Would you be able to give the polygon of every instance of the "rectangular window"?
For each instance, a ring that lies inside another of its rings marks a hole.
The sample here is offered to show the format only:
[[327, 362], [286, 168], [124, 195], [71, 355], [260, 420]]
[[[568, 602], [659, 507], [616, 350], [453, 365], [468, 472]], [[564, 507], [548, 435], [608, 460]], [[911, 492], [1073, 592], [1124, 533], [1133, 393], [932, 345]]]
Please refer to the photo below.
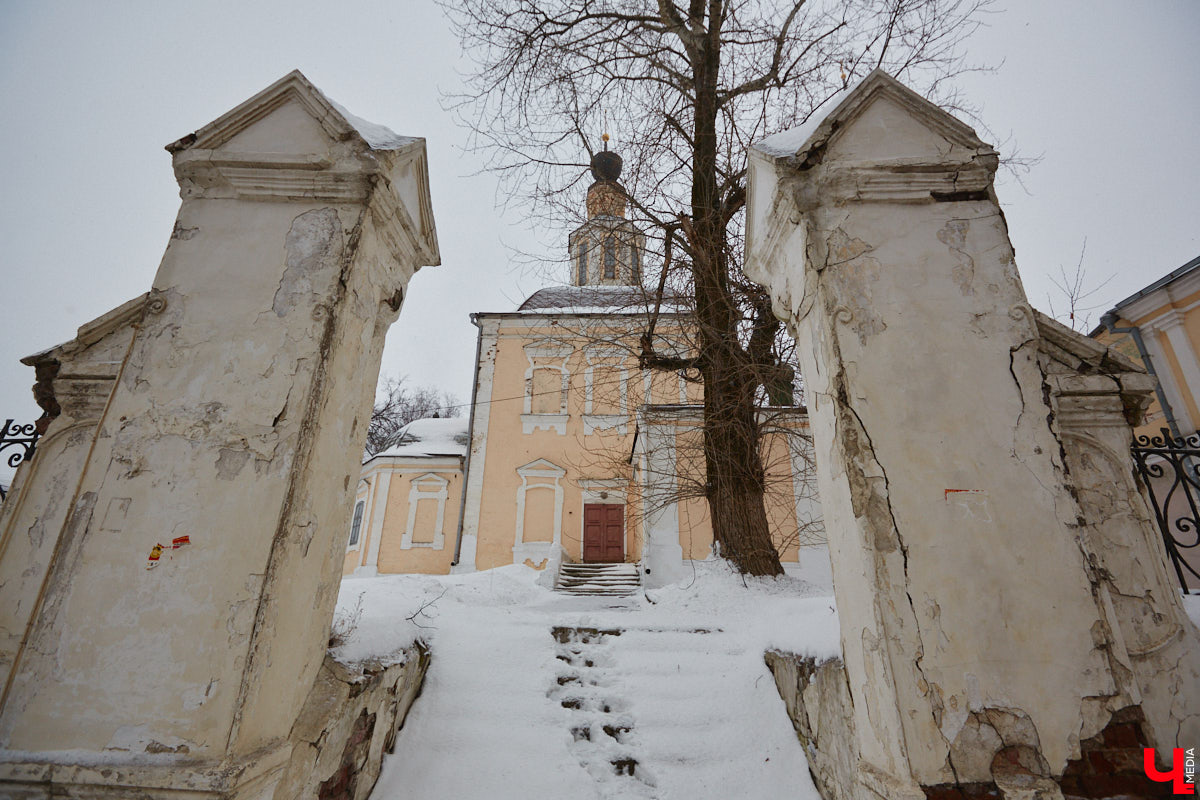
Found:
[[531, 413], [538, 414], [558, 414], [562, 412], [561, 404], [562, 398], [562, 380], [563, 374], [559, 369], [543, 368], [538, 368], [533, 371], [531, 385]]
[[551, 486], [540, 485], [527, 488], [524, 495], [524, 516], [522, 542], [552, 542], [554, 538], [556, 498], [555, 490]]
[[361, 527], [365, 506], [365, 500], [357, 502], [354, 511], [353, 519], [348, 546], [352, 547], [359, 542]]
[[610, 238], [605, 240], [604, 249], [604, 279], [612, 279], [616, 277], [616, 248], [613, 239]]
[[578, 274], [578, 284], [582, 286], [587, 284], [587, 262], [588, 246], [586, 241], [579, 244], [578, 252], [578, 262], [577, 266]]
[[417, 498], [412, 538], [412, 543], [429, 544], [435, 543], [436, 538], [436, 522], [438, 513], [439, 499], [432, 497]]
[[631, 245], [632, 284], [640, 284], [641, 279], [640, 272], [640, 253], [636, 244]]
[[591, 368], [591, 413], [597, 415], [611, 415], [624, 413], [622, 400], [624, 387], [624, 374], [618, 365], [604, 365]]

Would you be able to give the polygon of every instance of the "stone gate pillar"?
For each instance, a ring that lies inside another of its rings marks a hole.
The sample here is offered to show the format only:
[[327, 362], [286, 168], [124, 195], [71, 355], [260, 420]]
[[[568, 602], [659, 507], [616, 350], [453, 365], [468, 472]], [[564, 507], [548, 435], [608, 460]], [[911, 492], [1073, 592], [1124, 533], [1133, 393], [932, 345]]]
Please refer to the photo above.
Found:
[[[85, 461], [61, 500], [70, 510], [60, 528], [45, 534], [54, 545], [43, 574], [4, 629], [24, 632], [9, 647], [0, 713], [0, 794], [43, 795], [268, 798], [289, 755], [290, 732], [324, 657], [385, 333], [398, 312], [413, 271], [440, 261], [429, 197], [424, 140], [404, 137], [351, 116], [296, 72], [170, 147], [183, 202], [151, 292], [138, 313]], [[157, 544], [167, 546], [153, 569], [148, 558]]]
[[[997, 787], [1013, 798], [1022, 787], [1052, 796], [1082, 742], [1116, 723], [1143, 719], [1141, 687], [1170, 680], [1162, 663], [1137, 671], [1121, 631], [1123, 622], [1104, 599], [1102, 560], [1089, 551], [1088, 522], [1073, 479], [1045, 365], [1048, 351], [1018, 276], [1005, 222], [991, 187], [998, 156], [970, 128], [877, 70], [803, 127], [769, 138], [751, 150], [746, 272], [771, 289], [777, 311], [797, 339], [815, 442], [820, 494], [831, 556], [851, 708], [842, 709], [855, 761], [852, 785], [825, 787], [827, 797], [922, 798], [972, 785]], [[1180, 670], [1195, 677], [1195, 631], [1152, 565], [1157, 557], [1137, 529], [1143, 567], [1126, 586], [1145, 593], [1147, 607], [1167, 622]], [[1142, 726], [1153, 743], [1165, 748], [1196, 727], [1195, 697]], [[1125, 390], [1104, 377], [1109, 395]]]

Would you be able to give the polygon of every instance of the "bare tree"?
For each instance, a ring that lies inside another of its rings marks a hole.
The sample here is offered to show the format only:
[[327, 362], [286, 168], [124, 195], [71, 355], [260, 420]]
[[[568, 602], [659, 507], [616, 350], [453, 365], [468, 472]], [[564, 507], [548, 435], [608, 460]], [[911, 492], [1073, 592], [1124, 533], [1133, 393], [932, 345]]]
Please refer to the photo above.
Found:
[[404, 441], [402, 429], [414, 420], [432, 417], [458, 417], [461, 412], [461, 406], [453, 395], [430, 386], [408, 387], [406, 377], [392, 377], [385, 380], [380, 386], [369, 425], [365, 450], [370, 457]]
[[573, 219], [596, 135], [606, 129], [614, 132], [629, 171], [625, 181], [632, 217], [645, 227], [664, 264], [658, 295], [676, 281], [691, 294], [698, 347], [691, 353], [662, 352], [654, 335], [654, 312], [638, 355], [643, 367], [692, 371], [704, 384], [704, 490], [721, 553], [747, 574], [774, 575], [783, 571], [769, 535], [756, 408], [763, 387], [780, 385], [779, 327], [766, 292], [745, 277], [741, 268], [747, 146], [766, 135], [802, 123], [825, 101], [875, 67], [882, 67], [943, 104], [954, 101], [944, 80], [967, 69], [959, 46], [977, 25], [988, 0], [710, 0], [641, 2], [634, 0], [467, 0], [444, 4], [475, 70], [453, 103], [474, 135], [473, 146], [489, 155], [505, 195], [530, 203], [533, 216], [563, 222]]
[[1051, 316], [1077, 331], [1087, 332], [1090, 327], [1092, 312], [1109, 304], [1091, 302], [1116, 276], [1112, 275], [1098, 283], [1094, 283], [1090, 278], [1084, 265], [1087, 241], [1085, 237], [1082, 244], [1078, 260], [1072, 272], [1068, 273], [1063, 265], [1059, 264], [1059, 273], [1057, 277], [1051, 275], [1050, 280], [1060, 296], [1057, 310], [1054, 296], [1047, 293], [1047, 301]]

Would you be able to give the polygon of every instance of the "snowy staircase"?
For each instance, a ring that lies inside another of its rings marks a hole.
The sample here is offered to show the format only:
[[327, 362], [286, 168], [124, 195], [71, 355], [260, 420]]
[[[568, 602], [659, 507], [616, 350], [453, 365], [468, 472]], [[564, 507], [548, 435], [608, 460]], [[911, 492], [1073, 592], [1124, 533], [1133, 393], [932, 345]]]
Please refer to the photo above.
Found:
[[737, 615], [717, 618], [711, 612], [687, 613], [657, 605], [601, 612], [602, 602], [584, 612], [562, 612], [562, 597], [524, 606], [500, 603], [471, 608], [450, 606], [437, 622], [432, 660], [422, 694], [396, 738], [395, 755], [388, 756], [371, 800], [425, 797], [464, 800], [714, 800], [722, 797], [740, 800], [821, 800], [811, 783], [803, 751], [763, 660], [761, 635], [748, 633], [744, 624], [726, 630], [724, 621], [739, 621]]
[[555, 591], [576, 595], [626, 596], [636, 592], [640, 585], [640, 570], [637, 564], [623, 563], [563, 563], [560, 568]]
[[770, 680], [761, 678], [760, 654], [748, 650], [718, 628], [616, 628], [558, 626], [551, 631], [556, 643], [557, 675], [548, 697], [561, 705], [564, 724], [571, 734], [573, 754], [595, 782], [595, 796], [607, 800], [704, 800], [731, 797], [741, 798], [818, 797], [802, 790], [808, 768]]

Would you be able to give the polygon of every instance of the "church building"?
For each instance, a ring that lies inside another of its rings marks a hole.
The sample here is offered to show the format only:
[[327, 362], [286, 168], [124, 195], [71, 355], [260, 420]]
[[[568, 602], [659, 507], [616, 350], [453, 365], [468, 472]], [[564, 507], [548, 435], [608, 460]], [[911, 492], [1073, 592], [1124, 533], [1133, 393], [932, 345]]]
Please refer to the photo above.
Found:
[[[470, 418], [420, 420], [409, 425], [404, 442], [365, 460], [343, 569], [346, 576], [398, 572], [449, 573], [520, 563], [558, 575], [561, 564], [620, 563], [638, 564], [642, 582], [653, 587], [684, 577], [687, 561], [712, 555], [713, 537], [703, 486], [702, 418], [703, 387], [692, 375], [640, 368], [636, 354], [654, 308], [652, 292], [643, 287], [646, 236], [626, 215], [627, 195], [620, 183], [621, 156], [606, 149], [593, 156], [585, 222], [568, 235], [569, 284], [540, 288], [513, 310], [471, 314], [479, 335]], [[828, 585], [829, 567], [807, 436], [807, 413], [802, 407], [763, 407], [763, 461], [768, 477], [767, 510], [775, 545], [789, 572]], [[658, 312], [655, 348], [687, 355], [690, 316], [684, 305], [667, 296]]]

